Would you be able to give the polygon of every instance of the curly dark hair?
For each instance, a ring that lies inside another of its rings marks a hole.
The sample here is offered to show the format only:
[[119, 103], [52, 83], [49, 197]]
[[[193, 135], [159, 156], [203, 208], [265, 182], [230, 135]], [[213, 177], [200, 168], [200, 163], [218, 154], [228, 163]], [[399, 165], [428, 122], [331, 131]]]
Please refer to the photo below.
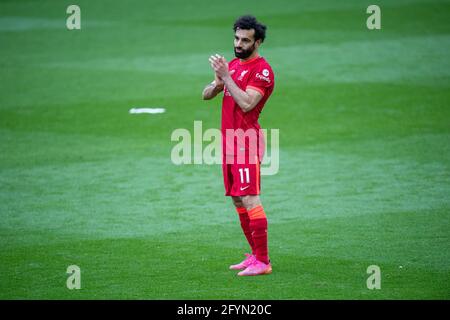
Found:
[[232, 29], [236, 32], [237, 29], [242, 29], [247, 30], [254, 29], [255, 31], [254, 37], [256, 41], [260, 39], [261, 39], [261, 42], [264, 42], [267, 27], [261, 23], [257, 21], [257, 20], [254, 16], [250, 15], [245, 15], [240, 17], [236, 20]]

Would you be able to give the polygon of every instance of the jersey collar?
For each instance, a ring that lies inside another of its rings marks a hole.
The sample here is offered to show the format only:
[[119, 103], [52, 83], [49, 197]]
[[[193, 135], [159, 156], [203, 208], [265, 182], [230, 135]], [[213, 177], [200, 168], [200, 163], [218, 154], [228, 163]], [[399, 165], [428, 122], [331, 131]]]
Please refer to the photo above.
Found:
[[257, 56], [249, 60], [243, 62], [240, 60], [239, 59], [239, 64], [241, 65], [245, 65], [253, 62], [259, 58], [261, 57], [258, 55]]

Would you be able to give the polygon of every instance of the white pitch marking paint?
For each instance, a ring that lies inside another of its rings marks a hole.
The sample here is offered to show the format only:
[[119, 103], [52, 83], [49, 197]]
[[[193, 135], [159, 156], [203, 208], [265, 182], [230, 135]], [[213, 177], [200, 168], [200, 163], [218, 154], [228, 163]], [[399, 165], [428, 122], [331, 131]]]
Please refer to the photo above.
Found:
[[163, 113], [165, 112], [165, 108], [133, 108], [129, 110], [130, 115], [131, 114], [140, 114], [144, 113], [153, 114]]

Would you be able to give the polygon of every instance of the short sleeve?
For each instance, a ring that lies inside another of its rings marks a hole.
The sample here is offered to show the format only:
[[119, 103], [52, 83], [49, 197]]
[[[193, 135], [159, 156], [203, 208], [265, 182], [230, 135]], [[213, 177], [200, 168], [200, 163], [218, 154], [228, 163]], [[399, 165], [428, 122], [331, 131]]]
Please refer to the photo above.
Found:
[[269, 66], [265, 65], [261, 65], [256, 68], [254, 72], [250, 76], [250, 78], [247, 84], [246, 89], [253, 89], [259, 92], [264, 96], [267, 93], [268, 89], [272, 87], [274, 82], [274, 77], [273, 72]]

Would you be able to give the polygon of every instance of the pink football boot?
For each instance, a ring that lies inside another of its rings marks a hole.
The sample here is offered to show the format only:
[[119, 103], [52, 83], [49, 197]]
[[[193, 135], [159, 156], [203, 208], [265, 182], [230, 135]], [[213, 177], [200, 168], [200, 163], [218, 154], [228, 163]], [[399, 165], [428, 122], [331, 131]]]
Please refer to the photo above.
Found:
[[266, 264], [262, 262], [255, 259], [255, 261], [249, 266], [244, 270], [238, 273], [237, 275], [240, 276], [250, 276], [263, 275], [272, 273], [272, 268], [270, 263]]
[[232, 265], [229, 268], [232, 270], [244, 270], [254, 262], [256, 261], [256, 259], [254, 255], [246, 253], [245, 255], [247, 258], [242, 261], [242, 262], [238, 264]]

